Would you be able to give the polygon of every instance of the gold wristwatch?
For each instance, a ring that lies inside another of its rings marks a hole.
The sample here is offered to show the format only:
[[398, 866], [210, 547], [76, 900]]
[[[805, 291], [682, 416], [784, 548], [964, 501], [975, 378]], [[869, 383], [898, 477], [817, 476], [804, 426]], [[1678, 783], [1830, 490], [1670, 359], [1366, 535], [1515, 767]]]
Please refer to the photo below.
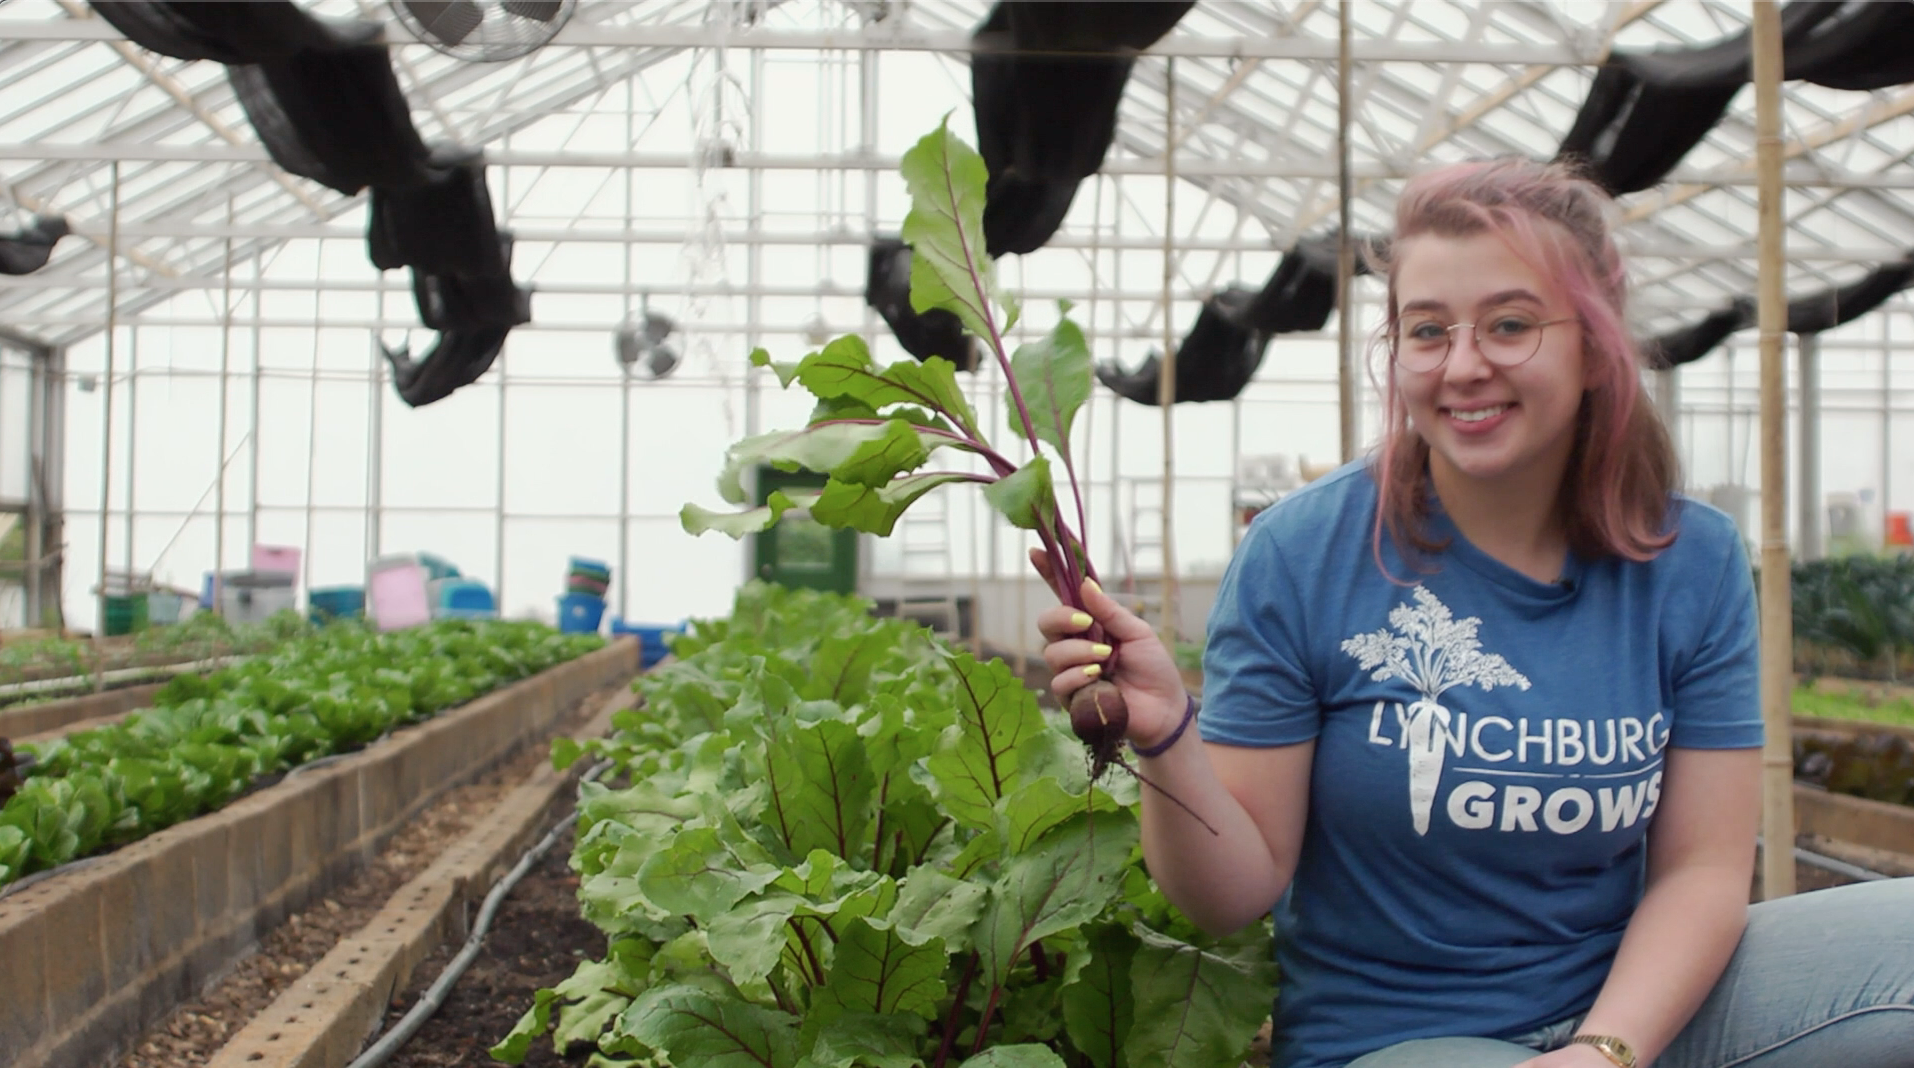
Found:
[[1570, 1044], [1583, 1044], [1593, 1046], [1619, 1068], [1636, 1068], [1637, 1061], [1635, 1053], [1630, 1045], [1620, 1038], [1606, 1035], [1579, 1034], [1570, 1039]]

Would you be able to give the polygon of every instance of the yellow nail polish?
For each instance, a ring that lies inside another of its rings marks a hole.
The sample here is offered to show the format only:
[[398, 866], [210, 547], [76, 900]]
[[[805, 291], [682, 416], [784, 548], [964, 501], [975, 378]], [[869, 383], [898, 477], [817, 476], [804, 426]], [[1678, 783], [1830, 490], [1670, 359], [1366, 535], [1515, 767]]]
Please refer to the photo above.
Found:
[[1092, 646], [1092, 655], [1100, 659], [1110, 656], [1113, 650], [1111, 646], [1107, 644], [1097, 643]]
[[1070, 622], [1073, 627], [1077, 629], [1082, 629], [1087, 628], [1092, 624], [1093, 620], [1091, 616], [1083, 612], [1076, 612], [1071, 617]]
[[1100, 584], [1093, 579], [1085, 578], [1084, 585], [1090, 590], [1100, 594], [1103, 592]]
[[1094, 677], [1100, 675], [1102, 670], [1102, 666], [1098, 664], [1092, 664], [1082, 667], [1083, 673], [1087, 676]]

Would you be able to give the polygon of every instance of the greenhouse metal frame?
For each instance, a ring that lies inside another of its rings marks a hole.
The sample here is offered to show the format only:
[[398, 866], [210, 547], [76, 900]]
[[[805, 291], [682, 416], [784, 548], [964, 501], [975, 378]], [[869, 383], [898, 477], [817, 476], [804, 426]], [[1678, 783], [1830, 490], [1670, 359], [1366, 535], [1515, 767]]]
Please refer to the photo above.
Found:
[[[43, 270], [0, 280], [0, 511], [17, 516], [26, 539], [16, 622], [40, 622], [57, 600], [72, 624], [89, 625], [93, 588], [114, 568], [195, 576], [201, 567], [238, 565], [253, 542], [305, 544], [305, 583], [341, 582], [380, 552], [451, 541], [512, 612], [529, 611], [568, 552], [615, 560], [618, 612], [670, 618], [719, 610], [744, 567], [741, 547], [707, 538], [689, 548], [675, 517], [684, 500], [706, 498], [725, 442], [802, 416], [742, 359], [755, 346], [791, 355], [837, 332], [861, 332], [891, 356], [897, 347], [862, 299], [863, 250], [901, 221], [900, 151], [947, 113], [966, 127], [970, 36], [989, 8], [976, 0], [587, 1], [550, 46], [507, 64], [462, 63], [408, 38], [381, 3], [323, 0], [313, 11], [386, 21], [393, 63], [424, 137], [484, 149], [500, 224], [517, 236], [516, 278], [535, 289], [533, 315], [485, 378], [438, 405], [413, 411], [398, 403], [376, 341], [420, 329], [407, 290], [364, 261], [364, 202], [278, 170], [257, 142], [218, 64], [167, 59], [134, 47], [78, 0], [15, 0], [0, 10], [0, 210], [65, 215], [72, 229]], [[1284, 251], [1338, 222], [1338, 4], [1204, 0], [1135, 65], [1111, 152], [1045, 250], [1005, 264], [1028, 305], [1073, 301], [1098, 358], [1129, 367], [1176, 340], [1198, 301], [1224, 284], [1259, 285]], [[1609, 50], [1698, 45], [1744, 29], [1747, 5], [1696, 0], [1607, 4], [1359, 0], [1349, 7], [1350, 219], [1357, 232], [1386, 231], [1400, 180], [1429, 163], [1488, 154], [1550, 155]], [[1256, 457], [1337, 461], [1339, 331], [1284, 334], [1236, 401], [1174, 411], [1177, 482], [1164, 499], [1160, 418], [1099, 390], [1084, 447], [1101, 550], [1136, 572], [1220, 570]], [[1840, 286], [1914, 248], [1914, 88], [1849, 92], [1786, 84], [1787, 284], [1791, 295]], [[1810, 556], [1823, 540], [1825, 490], [1855, 491], [1873, 524], [1914, 502], [1914, 465], [1895, 462], [1914, 438], [1913, 305], [1900, 295], [1876, 312], [1817, 338], [1818, 371], [1796, 386], [1796, 542]], [[1621, 199], [1641, 333], [1662, 334], [1755, 291], [1753, 101], [1747, 91], [1663, 184]], [[1705, 360], [1659, 376], [1657, 397], [1673, 417], [1691, 485], [1753, 522], [1755, 373], [1751, 330]], [[1017, 536], [966, 502], [870, 551], [867, 568], [955, 581], [1017, 573]], [[638, 381], [618, 371], [610, 339], [620, 324], [653, 307], [673, 317], [687, 358], [672, 378]], [[1355, 326], [1372, 328], [1381, 290], [1366, 278], [1355, 287]], [[1357, 417], [1373, 428], [1375, 391], [1358, 369]], [[1850, 472], [1813, 451], [1832, 431], [1842, 442]], [[987, 409], [996, 391], [983, 372], [972, 388]]]

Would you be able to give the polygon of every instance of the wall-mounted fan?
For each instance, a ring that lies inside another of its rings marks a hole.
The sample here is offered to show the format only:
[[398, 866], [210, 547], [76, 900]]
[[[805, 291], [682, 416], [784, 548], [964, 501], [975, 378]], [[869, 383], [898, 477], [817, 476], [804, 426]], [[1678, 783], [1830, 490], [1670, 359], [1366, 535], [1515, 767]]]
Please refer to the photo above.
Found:
[[675, 328], [675, 322], [661, 314], [645, 311], [639, 318], [620, 327], [615, 337], [615, 355], [626, 376], [653, 380], [668, 377], [680, 364], [680, 356], [674, 349], [663, 344]]
[[463, 60], [479, 62], [500, 62], [525, 56], [550, 42], [571, 18], [577, 0], [390, 0], [390, 6], [402, 24], [423, 42], [444, 53]]

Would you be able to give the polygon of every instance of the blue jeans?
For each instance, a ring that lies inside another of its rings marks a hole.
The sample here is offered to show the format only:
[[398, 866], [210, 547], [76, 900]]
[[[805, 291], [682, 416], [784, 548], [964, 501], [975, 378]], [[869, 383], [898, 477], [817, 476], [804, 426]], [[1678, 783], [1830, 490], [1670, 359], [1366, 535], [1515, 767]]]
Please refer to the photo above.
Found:
[[[1656, 1068], [1914, 1068], [1914, 877], [1842, 886], [1751, 905], [1747, 929], [1720, 980], [1686, 1027], [1655, 1062]], [[1345, 1068], [1511, 1068], [1536, 1054], [1562, 1047], [1574, 1033], [1580, 1019], [1570, 1019], [1510, 1041], [1468, 1037], [1447, 1037], [1404, 1042], [1356, 1059]]]

